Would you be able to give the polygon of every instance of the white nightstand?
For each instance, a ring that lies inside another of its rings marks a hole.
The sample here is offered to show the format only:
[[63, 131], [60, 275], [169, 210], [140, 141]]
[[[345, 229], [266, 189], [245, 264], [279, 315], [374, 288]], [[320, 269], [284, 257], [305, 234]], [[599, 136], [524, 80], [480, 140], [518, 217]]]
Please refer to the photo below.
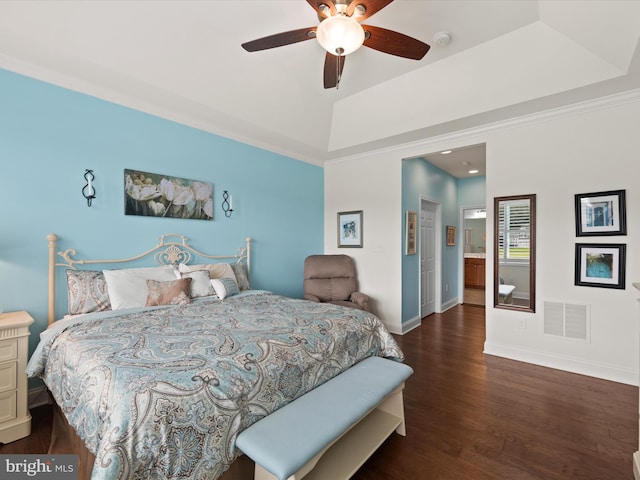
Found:
[[31, 431], [31, 416], [28, 409], [27, 392], [27, 377], [25, 372], [28, 356], [29, 325], [33, 323], [33, 318], [25, 311], [0, 314], [0, 443], [8, 443], [30, 435]]

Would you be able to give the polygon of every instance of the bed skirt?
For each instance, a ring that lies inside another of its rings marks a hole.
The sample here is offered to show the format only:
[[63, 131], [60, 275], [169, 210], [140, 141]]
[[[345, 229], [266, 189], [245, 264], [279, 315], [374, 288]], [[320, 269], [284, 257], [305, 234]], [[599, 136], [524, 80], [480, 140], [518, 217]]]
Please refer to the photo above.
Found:
[[[87, 448], [84, 443], [67, 421], [58, 405], [50, 395], [50, 400], [53, 407], [53, 415], [51, 436], [48, 454], [75, 454], [79, 456], [78, 471], [78, 480], [90, 480], [95, 456]], [[219, 480], [253, 480], [255, 465], [253, 461], [244, 454], [234, 461], [230, 468]]]
[[53, 407], [53, 415], [51, 435], [48, 453], [49, 455], [60, 454], [74, 454], [79, 455], [78, 472], [78, 480], [90, 480], [91, 473], [95, 457], [86, 447], [84, 443], [69, 424], [57, 404], [50, 395], [50, 400]]

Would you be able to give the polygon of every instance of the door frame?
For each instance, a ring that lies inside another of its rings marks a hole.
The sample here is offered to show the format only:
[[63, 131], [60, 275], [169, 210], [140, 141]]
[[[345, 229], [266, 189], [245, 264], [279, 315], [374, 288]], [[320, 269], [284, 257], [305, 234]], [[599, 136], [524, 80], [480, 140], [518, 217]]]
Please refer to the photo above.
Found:
[[[422, 211], [424, 202], [435, 205], [435, 229], [436, 233], [435, 238], [435, 286], [434, 293], [435, 303], [434, 305], [435, 313], [442, 313], [442, 221], [442, 203], [425, 195], [420, 195], [419, 198], [420, 211]], [[418, 299], [418, 309], [420, 318], [422, 318], [422, 307], [421, 302], [423, 277], [422, 279], [421, 266], [423, 253], [422, 250], [422, 240], [419, 236], [418, 240], [419, 250], [418, 277], [419, 292]], [[419, 213], [418, 218], [418, 232], [421, 236], [422, 229], [421, 216]]]

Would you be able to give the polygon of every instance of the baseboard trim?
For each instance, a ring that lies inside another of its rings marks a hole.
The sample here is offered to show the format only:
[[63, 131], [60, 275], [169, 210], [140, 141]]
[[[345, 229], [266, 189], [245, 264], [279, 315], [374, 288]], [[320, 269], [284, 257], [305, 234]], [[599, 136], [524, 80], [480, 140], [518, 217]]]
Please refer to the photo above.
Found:
[[584, 375], [634, 386], [638, 386], [638, 371], [621, 368], [615, 366], [609, 365], [586, 362], [580, 359], [559, 356], [541, 352], [515, 348], [509, 346], [485, 342], [483, 353], [542, 366]]
[[[422, 325], [421, 324], [422, 319], [420, 316], [416, 316], [409, 320], [402, 323], [401, 328], [401, 336]], [[442, 305], [439, 313], [443, 313], [459, 304], [459, 300], [456, 296], [455, 298], [449, 300]], [[395, 331], [391, 333], [396, 333]]]
[[439, 313], [443, 313], [459, 304], [459, 299], [460, 298], [456, 297], [449, 300], [443, 304], [441, 306], [441, 312]]
[[417, 316], [407, 321], [402, 323], [402, 330], [401, 334], [403, 335], [416, 328], [420, 326], [421, 324], [421, 317]]

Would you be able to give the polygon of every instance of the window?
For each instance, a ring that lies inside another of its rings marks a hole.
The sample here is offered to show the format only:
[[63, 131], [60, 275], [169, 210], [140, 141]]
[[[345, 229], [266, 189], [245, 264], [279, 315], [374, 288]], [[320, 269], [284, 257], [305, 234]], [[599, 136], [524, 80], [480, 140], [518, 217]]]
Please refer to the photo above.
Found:
[[508, 202], [502, 202], [500, 206], [498, 220], [498, 249], [499, 261], [502, 263], [528, 263], [530, 256], [530, 209], [528, 200], [513, 200]]

